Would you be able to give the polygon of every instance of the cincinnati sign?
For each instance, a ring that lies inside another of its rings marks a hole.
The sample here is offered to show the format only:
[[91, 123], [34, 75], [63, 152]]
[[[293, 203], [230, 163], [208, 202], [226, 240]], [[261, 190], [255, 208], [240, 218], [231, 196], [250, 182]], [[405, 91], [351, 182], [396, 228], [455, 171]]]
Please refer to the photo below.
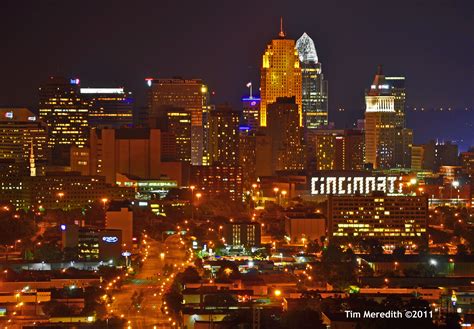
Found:
[[336, 177], [311, 177], [311, 195], [325, 195], [329, 194], [338, 195], [362, 194], [366, 195], [376, 191], [383, 192], [389, 194], [397, 194], [402, 193], [401, 176], [340, 176]]

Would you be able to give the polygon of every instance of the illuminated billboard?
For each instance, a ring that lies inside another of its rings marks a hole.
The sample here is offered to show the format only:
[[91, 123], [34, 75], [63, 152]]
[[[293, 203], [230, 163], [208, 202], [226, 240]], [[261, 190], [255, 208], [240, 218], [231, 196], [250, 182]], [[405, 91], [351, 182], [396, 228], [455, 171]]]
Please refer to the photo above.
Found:
[[324, 177], [311, 177], [311, 195], [326, 195], [330, 194], [335, 195], [344, 195], [357, 194], [366, 195], [378, 191], [388, 194], [402, 194], [402, 182], [401, 184], [402, 177], [398, 176], [328, 176]]

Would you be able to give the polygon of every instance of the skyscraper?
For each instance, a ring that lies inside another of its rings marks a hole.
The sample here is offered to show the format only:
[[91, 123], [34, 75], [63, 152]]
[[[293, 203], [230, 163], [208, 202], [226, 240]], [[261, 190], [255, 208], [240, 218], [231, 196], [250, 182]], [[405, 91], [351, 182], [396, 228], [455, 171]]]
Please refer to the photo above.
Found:
[[79, 86], [79, 79], [67, 79], [60, 77], [51, 77], [39, 90], [39, 118], [48, 125], [48, 144], [53, 153], [53, 163], [63, 165], [68, 164], [69, 158], [69, 149], [72, 144], [82, 148], [86, 143], [89, 129], [88, 122], [89, 110], [87, 104], [81, 97]]
[[313, 40], [305, 33], [296, 41], [296, 47], [301, 65], [302, 79], [302, 98], [303, 124], [307, 129], [312, 129], [328, 125], [328, 84], [323, 75], [321, 64], [318, 60], [316, 49]]
[[365, 162], [372, 164], [375, 169], [405, 168], [409, 168], [411, 164], [411, 148], [413, 139], [412, 130], [404, 128], [404, 110], [402, 107], [405, 101], [405, 94], [404, 89], [392, 86], [386, 79], [381, 66], [379, 66], [370, 89], [366, 91], [365, 132]]
[[191, 113], [182, 108], [170, 106], [163, 106], [164, 116], [163, 118], [158, 118], [150, 119], [150, 128], [159, 128], [162, 132], [162, 138], [164, 134], [165, 138], [169, 137], [173, 139], [172, 143], [175, 148], [175, 158], [169, 160], [176, 161], [191, 162], [191, 145], [192, 137], [191, 133], [192, 127], [192, 122]]
[[131, 126], [133, 123], [133, 100], [130, 92], [125, 91], [124, 88], [80, 88], [81, 97], [88, 103], [89, 109], [89, 126], [99, 128], [118, 128], [126, 126]]
[[287, 39], [281, 22], [279, 37], [278, 39], [274, 39], [268, 44], [263, 56], [261, 71], [261, 93], [260, 116], [260, 126], [267, 126], [267, 109], [269, 104], [275, 102], [278, 97], [295, 97], [299, 115], [299, 125], [302, 126], [302, 74], [297, 50], [295, 48], [295, 41], [291, 39]]
[[318, 129], [313, 132], [307, 142], [314, 144], [312, 148], [315, 153], [315, 170], [362, 170], [364, 162], [364, 136], [362, 131], [354, 129], [343, 130], [327, 129], [328, 130]]
[[211, 164], [215, 164], [217, 163], [228, 166], [239, 166], [239, 157], [238, 153], [239, 149], [239, 119], [240, 113], [227, 105], [221, 105], [210, 111], [209, 126], [209, 147]]
[[267, 135], [271, 137], [272, 151], [272, 157], [271, 162], [273, 166], [273, 172], [277, 171], [300, 170], [304, 169], [304, 155], [302, 143], [302, 129], [299, 124], [299, 108], [295, 101], [295, 96], [291, 97], [279, 97], [275, 102], [268, 105], [267, 122]]
[[242, 117], [242, 122], [243, 126], [248, 127], [249, 130], [253, 132], [257, 130], [260, 125], [260, 105], [261, 99], [258, 97], [249, 96], [251, 97], [246, 97], [242, 98], [242, 104], [243, 108]]
[[[42, 122], [29, 110], [25, 108], [0, 108], [0, 161], [9, 161], [15, 164], [19, 170], [18, 174], [26, 175], [38, 166], [38, 162], [45, 162], [47, 159], [47, 126]], [[9, 174], [1, 172], [3, 177]]]
[[206, 132], [204, 132], [206, 111], [208, 111], [208, 87], [199, 79], [190, 79], [175, 78], [171, 79], [146, 79], [148, 87], [149, 85], [148, 98], [148, 117], [165, 117], [164, 106], [171, 106], [183, 108], [191, 113], [191, 128], [192, 132], [191, 147], [191, 163], [194, 165], [201, 165], [207, 158], [205, 143]]

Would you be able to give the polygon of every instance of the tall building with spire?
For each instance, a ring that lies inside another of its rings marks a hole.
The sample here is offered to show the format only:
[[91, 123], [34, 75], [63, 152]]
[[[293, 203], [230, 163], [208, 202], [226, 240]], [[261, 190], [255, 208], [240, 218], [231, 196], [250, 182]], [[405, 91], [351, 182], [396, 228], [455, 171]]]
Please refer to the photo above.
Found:
[[260, 115], [260, 126], [267, 126], [267, 110], [268, 104], [276, 102], [278, 97], [295, 97], [298, 108], [300, 127], [303, 123], [302, 117], [302, 74], [297, 50], [295, 48], [295, 41], [291, 39], [287, 39], [283, 27], [283, 23], [281, 19], [280, 27], [280, 31], [277, 39], [273, 39], [268, 45], [263, 55], [261, 71], [261, 92]]
[[315, 129], [328, 124], [328, 84], [323, 75], [322, 70], [322, 66], [318, 59], [316, 49], [313, 40], [305, 33], [296, 41], [296, 48], [298, 52], [301, 67], [302, 77], [302, 99], [303, 125], [308, 129]]
[[366, 91], [365, 132], [365, 163], [372, 164], [375, 169], [406, 168], [410, 168], [411, 148], [413, 141], [413, 134], [411, 129], [404, 128], [404, 116], [403, 109], [400, 109], [401, 96], [403, 96], [403, 105], [405, 97], [405, 91], [395, 87], [386, 78], [382, 71], [382, 67], [379, 64], [378, 69], [370, 88]]

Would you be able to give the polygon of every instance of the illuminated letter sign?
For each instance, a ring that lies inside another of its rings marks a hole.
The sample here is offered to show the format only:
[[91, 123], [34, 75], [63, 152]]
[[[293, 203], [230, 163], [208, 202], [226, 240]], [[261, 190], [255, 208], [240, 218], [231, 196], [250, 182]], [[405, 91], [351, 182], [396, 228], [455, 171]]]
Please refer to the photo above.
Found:
[[311, 195], [323, 195], [332, 194], [336, 195], [365, 194], [370, 194], [375, 191], [378, 191], [390, 194], [398, 193], [402, 193], [401, 184], [397, 185], [397, 181], [401, 181], [401, 177], [391, 176], [366, 176], [344, 177], [338, 176], [340, 177], [312, 177], [311, 182]]
[[112, 236], [106, 236], [102, 237], [102, 240], [107, 243], [116, 243], [118, 241], [118, 237]]

